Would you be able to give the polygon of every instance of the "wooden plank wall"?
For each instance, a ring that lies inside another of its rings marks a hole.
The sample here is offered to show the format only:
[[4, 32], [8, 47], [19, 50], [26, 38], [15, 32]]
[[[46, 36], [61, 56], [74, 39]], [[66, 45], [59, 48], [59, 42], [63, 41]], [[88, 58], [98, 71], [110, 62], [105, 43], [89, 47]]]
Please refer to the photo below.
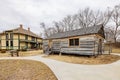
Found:
[[52, 47], [53, 52], [59, 52], [69, 54], [73, 54], [88, 55], [93, 55], [97, 54], [98, 45], [97, 40], [96, 42], [94, 37], [86, 37], [82, 38], [79, 38], [79, 44], [80, 42], [79, 46], [71, 46], [73, 47], [69, 46], [69, 40], [68, 42], [69, 39], [61, 40], [51, 41], [53, 42]]
[[65, 48], [61, 47], [61, 53], [75, 54], [86, 55], [93, 55], [97, 54], [97, 46], [96, 42], [92, 40], [92, 41], [85, 40], [87, 41], [83, 40], [85, 41], [80, 41], [79, 47], [67, 47]]
[[[69, 46], [69, 38], [63, 39], [58, 39], [52, 40], [52, 44], [51, 48], [53, 52], [59, 52], [69, 54], [73, 54], [88, 55], [97, 55], [98, 53], [98, 47], [99, 39], [100, 39], [98, 35], [98, 37], [92, 36], [83, 36], [85, 37], [80, 38], [82, 37], [79, 37], [79, 46]], [[42, 45], [46, 45], [49, 44], [49, 41], [43, 42], [44, 44]], [[103, 49], [105, 48], [103, 47], [102, 47]]]

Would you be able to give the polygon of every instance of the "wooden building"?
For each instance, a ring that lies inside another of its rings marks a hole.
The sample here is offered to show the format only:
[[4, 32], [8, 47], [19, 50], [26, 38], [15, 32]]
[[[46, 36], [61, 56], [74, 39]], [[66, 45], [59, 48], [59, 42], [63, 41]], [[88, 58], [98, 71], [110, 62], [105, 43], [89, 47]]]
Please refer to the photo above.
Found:
[[0, 33], [0, 49], [10, 50], [11, 49], [16, 49], [20, 50], [24, 48], [29, 49], [39, 48], [38, 49], [42, 48], [42, 38], [41, 38], [34, 33], [32, 32], [31, 31], [29, 27], [28, 30], [22, 28], [24, 27], [21, 25], [19, 25], [21, 26], [15, 29], [3, 31], [4, 32]]
[[68, 31], [54, 34], [48, 37], [47, 39], [43, 40], [43, 47], [45, 51], [48, 46], [54, 54], [55, 51], [56, 52], [60, 53], [73, 54], [88, 55], [95, 55], [102, 54], [104, 46], [103, 44], [105, 36], [104, 35], [104, 30], [103, 25], [99, 25], [91, 27], [90, 27], [78, 29], [76, 30]]

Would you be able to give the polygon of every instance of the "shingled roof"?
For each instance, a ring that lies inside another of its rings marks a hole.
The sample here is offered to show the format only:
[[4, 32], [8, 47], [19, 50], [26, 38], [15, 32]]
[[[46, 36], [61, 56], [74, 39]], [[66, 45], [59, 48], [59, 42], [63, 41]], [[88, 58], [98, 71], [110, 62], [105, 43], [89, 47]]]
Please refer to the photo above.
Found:
[[[85, 28], [78, 29], [76, 30], [68, 31], [64, 32], [56, 33], [48, 37], [47, 39], [54, 39], [63, 38], [77, 36], [85, 35], [94, 34], [100, 34], [103, 38], [104, 36], [104, 32], [103, 25], [96, 25], [98, 26], [94, 26]], [[102, 31], [101, 32], [101, 30], [102, 30]]]
[[23, 34], [35, 37], [40, 38], [40, 37], [31, 31], [30, 32], [30, 28], [27, 29], [29, 30], [23, 29], [23, 27], [24, 26], [20, 25], [21, 26], [15, 29], [3, 31], [6, 32], [13, 31], [11, 32], [16, 33]]

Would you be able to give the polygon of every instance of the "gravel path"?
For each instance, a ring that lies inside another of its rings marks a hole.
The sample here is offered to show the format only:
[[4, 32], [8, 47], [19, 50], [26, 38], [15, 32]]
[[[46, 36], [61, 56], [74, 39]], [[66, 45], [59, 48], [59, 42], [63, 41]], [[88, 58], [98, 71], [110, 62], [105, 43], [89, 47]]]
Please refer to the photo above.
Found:
[[111, 64], [99, 65], [87, 65], [75, 64], [62, 62], [58, 61], [45, 58], [44, 58], [40, 55], [36, 56], [24, 57], [4, 57], [0, 58], [1, 59], [28, 59], [33, 60], [40, 61], [44, 63], [49, 66], [54, 73], [58, 79], [59, 80], [120, 80], [120, 60]]

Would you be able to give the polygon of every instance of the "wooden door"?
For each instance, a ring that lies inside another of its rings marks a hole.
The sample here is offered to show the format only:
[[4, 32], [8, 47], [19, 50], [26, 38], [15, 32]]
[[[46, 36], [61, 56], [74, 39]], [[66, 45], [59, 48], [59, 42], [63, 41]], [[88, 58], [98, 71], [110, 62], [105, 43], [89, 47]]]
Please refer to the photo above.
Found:
[[99, 39], [98, 48], [98, 54], [102, 54], [102, 39]]
[[49, 40], [49, 48], [53, 47], [52, 46], [52, 40]]

